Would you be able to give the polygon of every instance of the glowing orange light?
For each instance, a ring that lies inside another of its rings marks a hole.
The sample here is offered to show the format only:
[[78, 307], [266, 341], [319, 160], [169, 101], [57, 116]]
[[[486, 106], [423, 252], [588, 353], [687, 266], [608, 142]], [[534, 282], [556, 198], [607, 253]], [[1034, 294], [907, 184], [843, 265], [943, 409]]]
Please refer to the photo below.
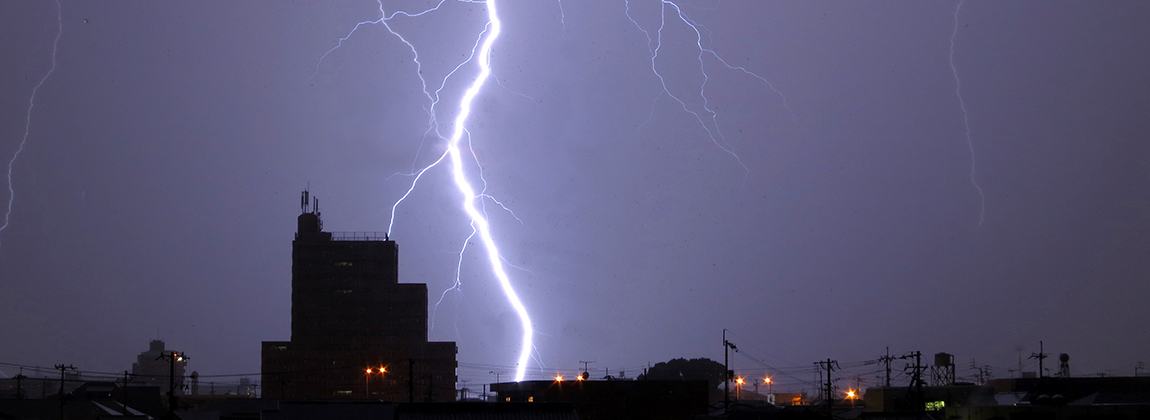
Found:
[[736, 379], [737, 384], [741, 385], [744, 384], [744, 379], [740, 377]]
[[368, 368], [367, 370], [366, 368], [366, 373], [369, 374], [373, 373], [372, 372], [372, 369]]
[[563, 376], [561, 375], [557, 375], [553, 378], [558, 382], [562, 382], [563, 380]]
[[378, 371], [381, 374], [386, 372], [386, 371], [385, 367], [381, 366]]
[[851, 390], [848, 390], [847, 393], [847, 397], [852, 399], [856, 397], [855, 391]]
[[579, 381], [583, 381], [584, 379], [585, 378], [581, 375], [577, 375], [577, 379], [575, 380]]
[[766, 377], [765, 379], [764, 377], [764, 383], [770, 383], [772, 382], [770, 377]]

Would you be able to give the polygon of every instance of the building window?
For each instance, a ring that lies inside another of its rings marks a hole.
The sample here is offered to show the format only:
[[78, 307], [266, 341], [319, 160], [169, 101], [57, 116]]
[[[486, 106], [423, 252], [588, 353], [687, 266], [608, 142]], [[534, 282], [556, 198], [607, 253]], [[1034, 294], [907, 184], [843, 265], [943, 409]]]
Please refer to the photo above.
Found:
[[350, 390], [338, 390], [334, 392], [338, 395], [349, 395], [353, 392]]

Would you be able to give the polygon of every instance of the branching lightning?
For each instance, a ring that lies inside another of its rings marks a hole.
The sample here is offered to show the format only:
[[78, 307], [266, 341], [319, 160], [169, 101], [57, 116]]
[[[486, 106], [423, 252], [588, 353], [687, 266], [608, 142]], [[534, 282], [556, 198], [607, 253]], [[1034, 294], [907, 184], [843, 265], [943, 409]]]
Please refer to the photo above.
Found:
[[2, 232], [8, 227], [13, 207], [15, 194], [12, 177], [13, 166], [26, 144], [30, 133], [32, 114], [34, 108], [36, 95], [40, 87], [42, 87], [55, 70], [57, 62], [56, 59], [58, 48], [58, 43], [62, 35], [62, 15], [61, 4], [56, 0], [58, 30], [53, 43], [50, 68], [32, 90], [27, 108], [25, 129], [20, 143], [15, 153], [8, 163], [7, 172], [7, 185], [9, 192], [9, 196], [5, 215], [3, 225], [0, 225], [0, 232]]
[[971, 158], [970, 175], [971, 182], [977, 191], [981, 201], [981, 205], [978, 224], [981, 226], [984, 220], [986, 206], [984, 193], [977, 181], [975, 175], [976, 163], [968, 112], [961, 91], [961, 82], [954, 59], [955, 41], [959, 25], [959, 13], [963, 4], [964, 0], [959, 0], [954, 13], [954, 26], [950, 41], [949, 61], [955, 82], [955, 92], [962, 111], [965, 130], [965, 136], [968, 143]]
[[489, 23], [478, 58], [480, 73], [466, 91], [460, 101], [460, 107], [455, 119], [448, 145], [448, 153], [451, 158], [452, 172], [455, 183], [463, 198], [463, 206], [486, 249], [489, 262], [509, 302], [518, 315], [522, 324], [523, 336], [515, 379], [517, 381], [523, 380], [527, 363], [533, 348], [533, 325], [525, 308], [511, 284], [510, 279], [506, 272], [496, 244], [491, 234], [488, 220], [476, 207], [475, 203], [480, 197], [468, 180], [463, 168], [463, 160], [460, 142], [464, 133], [464, 126], [471, 112], [472, 101], [480, 91], [491, 72], [490, 66], [492, 46], [501, 32], [502, 24], [498, 17], [495, 0], [486, 1]]
[[[502, 25], [496, 12], [496, 0], [454, 0], [463, 3], [480, 3], [486, 6], [488, 22], [475, 40], [469, 56], [457, 65], [435, 87], [424, 78], [417, 48], [388, 24], [398, 17], [415, 18], [439, 10], [448, 0], [441, 0], [432, 7], [417, 13], [400, 12], [386, 13], [381, 0], [378, 19], [360, 22], [330, 50], [323, 54], [316, 68], [317, 75], [324, 59], [365, 25], [382, 25], [411, 51], [423, 92], [427, 99], [428, 126], [422, 141], [433, 135], [445, 145], [445, 149], [431, 164], [420, 167], [416, 165], [425, 145], [421, 143], [409, 173], [401, 174], [410, 178], [411, 182], [400, 198], [393, 204], [387, 230], [390, 234], [394, 226], [398, 207], [412, 194], [424, 174], [446, 162], [450, 164], [452, 180], [462, 199], [462, 209], [467, 216], [472, 230], [457, 253], [454, 283], [442, 293], [433, 310], [431, 321], [434, 329], [435, 312], [450, 292], [462, 293], [461, 274], [464, 256], [472, 239], [478, 239], [482, 244], [492, 271], [509, 303], [518, 315], [523, 331], [515, 380], [523, 380], [528, 361], [533, 358], [538, 362], [537, 351], [533, 344], [534, 328], [525, 307], [519, 298], [506, 271], [507, 267], [522, 269], [507, 262], [501, 255], [491, 232], [486, 207], [488, 200], [523, 223], [505, 204], [486, 192], [487, 183], [483, 176], [483, 168], [471, 147], [472, 137], [466, 126], [472, 110], [472, 103], [489, 78], [494, 78], [491, 67], [492, 46], [501, 33]], [[673, 0], [659, 0], [660, 22], [654, 36], [632, 17], [630, 0], [624, 0], [626, 17], [646, 36], [651, 70], [660, 83], [661, 89], [652, 102], [652, 115], [655, 102], [665, 95], [678, 102], [684, 111], [692, 115], [714, 144], [733, 157], [744, 170], [749, 170], [724, 136], [719, 123], [719, 115], [712, 106], [706, 89], [710, 76], [707, 68], [708, 62], [715, 61], [728, 69], [741, 72], [763, 83], [765, 87], [779, 96], [792, 119], [798, 126], [797, 119], [786, 101], [786, 97], [765, 78], [743, 67], [732, 65], [706, 44], [703, 32], [709, 30], [693, 20]], [[688, 105], [688, 101], [672, 91], [660, 70], [660, 51], [663, 46], [663, 31], [669, 23], [667, 14], [670, 7], [678, 21], [694, 32], [700, 73], [703, 78], [698, 91], [701, 108]], [[448, 136], [441, 133], [437, 112], [448, 79], [473, 62], [479, 73], [463, 93]], [[468, 158], [476, 170], [479, 188], [468, 178], [464, 160]], [[562, 0], [557, 0], [561, 23], [565, 26], [565, 13]], [[537, 104], [535, 99], [522, 93], [510, 91]], [[465, 134], [467, 145], [463, 144]]]
[[[509, 303], [520, 319], [523, 333], [517, 365], [515, 380], [520, 382], [524, 378], [528, 361], [532, 357], [534, 329], [529, 314], [513, 287], [497, 245], [492, 235], [485, 208], [485, 200], [490, 200], [505, 210], [510, 211], [503, 203], [486, 193], [486, 181], [471, 146], [471, 135], [466, 129], [466, 124], [471, 114], [473, 102], [491, 75], [491, 50], [502, 29], [502, 24], [498, 17], [495, 0], [478, 1], [458, 0], [467, 3], [482, 3], [486, 6], [488, 22], [476, 40], [469, 57], [450, 71], [443, 79], [434, 93], [429, 90], [427, 81], [423, 78], [417, 48], [387, 23], [398, 16], [417, 17], [438, 10], [448, 0], [442, 0], [433, 7], [418, 13], [397, 12], [387, 15], [380, 1], [380, 19], [360, 22], [333, 48], [321, 57], [320, 62], [364, 25], [380, 24], [407, 46], [413, 54], [424, 93], [430, 102], [428, 126], [425, 136], [434, 133], [436, 137], [446, 142], [446, 150], [432, 163], [408, 174], [412, 179], [410, 186], [392, 207], [388, 230], [389, 234], [394, 226], [396, 209], [414, 190], [419, 181], [426, 172], [444, 162], [449, 162], [453, 181], [462, 198], [462, 209], [469, 219], [472, 231], [459, 251], [454, 284], [441, 295], [439, 302], [452, 290], [461, 291], [460, 275], [463, 255], [467, 250], [467, 244], [476, 237], [482, 242], [492, 271]], [[464, 66], [475, 60], [479, 73], [462, 95], [449, 137], [440, 133], [436, 110], [441, 98], [441, 93], [449, 79]], [[482, 188], [478, 190], [471, 183], [464, 168], [464, 148], [462, 144], [465, 133], [468, 138], [467, 148], [479, 171]]]
[[[656, 37], [652, 39], [650, 32], [639, 24], [631, 14], [630, 0], [624, 0], [624, 14], [646, 37], [652, 72], [658, 79], [662, 88], [653, 101], [652, 106], [664, 94], [678, 102], [684, 111], [695, 117], [701, 127], [716, 146], [733, 157], [745, 172], [749, 169], [725, 138], [718, 122], [718, 113], [710, 107], [706, 86], [710, 78], [706, 68], [704, 56], [710, 55], [729, 70], [737, 70], [764, 83], [768, 89], [781, 97], [784, 106], [797, 126], [797, 119], [787, 103], [785, 95], [777, 89], [765, 78], [741, 66], [732, 66], [713, 49], [704, 46], [703, 35], [699, 28], [706, 30], [704, 26], [696, 22], [686, 15], [680, 6], [672, 0], [660, 0], [660, 23], [656, 31]], [[709, 125], [699, 112], [691, 109], [681, 97], [671, 92], [664, 77], [659, 71], [657, 65], [660, 50], [663, 43], [663, 32], [667, 24], [667, 7], [673, 8], [675, 17], [695, 33], [695, 41], [698, 51], [699, 70], [703, 80], [699, 87], [699, 96], [702, 101], [703, 114], [708, 115]]]

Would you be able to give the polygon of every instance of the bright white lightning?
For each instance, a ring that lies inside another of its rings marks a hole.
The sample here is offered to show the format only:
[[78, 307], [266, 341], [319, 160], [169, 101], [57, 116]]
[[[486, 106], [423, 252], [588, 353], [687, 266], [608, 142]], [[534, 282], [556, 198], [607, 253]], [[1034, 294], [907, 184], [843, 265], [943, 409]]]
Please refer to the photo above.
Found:
[[466, 91], [460, 101], [460, 106], [447, 147], [451, 160], [453, 179], [463, 198], [463, 206], [487, 251], [488, 259], [504, 293], [519, 317], [523, 328], [523, 336], [516, 371], [515, 381], [522, 381], [533, 346], [533, 327], [530, 317], [511, 284], [510, 279], [506, 272], [496, 244], [491, 235], [488, 220], [476, 207], [475, 202], [481, 198], [469, 182], [463, 169], [463, 158], [460, 143], [464, 133], [464, 125], [470, 115], [473, 99], [480, 91], [491, 72], [490, 66], [492, 45], [501, 32], [502, 25], [497, 14], [495, 0], [487, 0], [486, 5], [490, 22], [486, 37], [478, 54], [480, 73]]
[[[488, 22], [472, 49], [471, 55], [448, 73], [433, 94], [428, 89], [428, 85], [421, 72], [416, 72], [423, 86], [423, 91], [430, 101], [428, 127], [426, 134], [435, 133], [437, 137], [446, 141], [446, 149], [433, 163], [406, 175], [413, 176], [411, 185], [392, 207], [388, 233], [393, 229], [396, 209], [412, 192], [424, 174], [446, 160], [450, 161], [453, 180], [463, 199], [462, 208], [469, 218], [473, 231], [462, 246], [457, 263], [455, 283], [441, 295], [440, 302], [450, 290], [460, 291], [459, 272], [461, 268], [463, 254], [467, 249], [467, 243], [477, 235], [483, 244], [492, 270], [510, 304], [517, 314], [522, 324], [523, 332], [515, 379], [520, 382], [524, 378], [528, 360], [532, 357], [534, 331], [530, 317], [514, 289], [497, 246], [491, 234], [487, 215], [476, 206], [476, 201], [491, 200], [509, 212], [508, 208], [485, 191], [486, 181], [483, 190], [477, 192], [464, 172], [462, 142], [464, 134], [470, 136], [465, 127], [473, 101], [491, 75], [491, 53], [493, 44], [500, 34], [502, 26], [496, 11], [495, 0], [480, 1], [458, 0], [467, 3], [483, 3], [488, 11]], [[436, 110], [441, 98], [440, 94], [450, 77], [477, 57], [479, 73], [462, 95], [450, 137], [440, 135]], [[369, 24], [382, 24], [412, 51], [418, 70], [421, 66], [416, 48], [406, 39], [390, 27], [388, 21], [398, 16], [416, 17], [439, 9], [447, 0], [442, 0], [433, 7], [418, 13], [396, 12], [389, 16], [384, 11], [380, 1], [380, 19], [358, 23], [347, 36], [341, 38], [339, 44], [324, 54], [321, 60], [340, 46], [361, 26]], [[481, 181], [483, 169], [479, 165]], [[470, 156], [475, 159], [473, 151]]]
[[62, 12], [59, 0], [56, 0], [58, 30], [53, 43], [50, 69], [34, 87], [30, 97], [26, 115], [26, 122], [23, 136], [15, 153], [8, 163], [7, 172], [7, 185], [9, 192], [9, 197], [3, 225], [0, 225], [0, 233], [8, 227], [13, 207], [15, 193], [13, 185], [12, 174], [13, 166], [26, 144], [30, 133], [32, 114], [35, 103], [36, 94], [55, 70], [57, 61], [58, 42], [62, 34]]
[[[360, 22], [331, 50], [324, 54], [324, 58], [340, 46], [361, 26], [369, 24], [381, 24], [409, 48], [413, 54], [423, 91], [431, 104], [427, 109], [429, 115], [426, 135], [434, 135], [446, 143], [446, 150], [430, 164], [417, 170], [414, 164], [411, 172], [405, 175], [412, 178], [411, 184], [392, 207], [388, 230], [393, 230], [397, 207], [411, 194], [425, 173], [446, 160], [451, 162], [453, 180], [463, 199], [463, 209], [470, 219], [472, 231], [458, 253], [454, 283], [442, 293], [435, 306], [436, 310], [449, 292], [462, 293], [460, 278], [463, 257], [471, 240], [478, 237], [483, 244], [493, 272], [511, 305], [519, 316], [524, 332], [517, 368], [516, 381], [523, 379], [527, 362], [533, 354], [533, 329], [530, 318], [512, 286], [505, 267], [514, 267], [501, 257], [491, 233], [485, 208], [486, 200], [490, 200], [519, 220], [507, 207], [486, 192], [486, 182], [483, 178], [482, 167], [472, 152], [470, 158], [478, 169], [479, 180], [483, 181], [483, 187], [478, 190], [471, 184], [464, 170], [464, 147], [470, 148], [471, 137], [466, 127], [473, 101], [489, 78], [494, 77], [491, 68], [491, 48], [501, 31], [501, 23], [496, 12], [494, 1], [456, 0], [467, 3], [481, 3], [487, 6], [489, 20], [484, 30], [475, 41], [470, 56], [454, 67], [432, 92], [422, 74], [418, 50], [387, 23], [398, 16], [417, 17], [439, 9], [447, 0], [440, 0], [435, 6], [418, 13], [396, 12], [388, 15], [380, 2], [380, 19]], [[625, 0], [625, 14], [647, 38], [652, 73], [659, 79], [662, 89], [654, 100], [665, 94], [680, 104], [683, 110], [693, 116], [715, 145], [729, 154], [746, 170], [747, 168], [724, 137], [718, 119], [720, 115], [711, 107], [706, 88], [710, 77], [705, 56], [709, 56], [730, 70], [737, 70], [760, 81], [772, 92], [780, 96], [783, 105], [797, 125], [797, 119], [787, 103], [786, 97], [765, 78], [741, 66], [732, 66], [714, 50], [705, 46], [703, 32], [708, 29], [693, 21], [673, 0], [657, 0], [660, 4], [660, 22], [656, 39], [631, 16], [630, 1]], [[703, 106], [701, 110], [693, 110], [682, 97], [672, 93], [658, 66], [668, 8], [674, 8], [673, 14], [694, 33], [700, 72], [703, 77], [698, 93]], [[450, 136], [440, 134], [437, 110], [446, 81], [472, 61], [476, 61], [480, 71], [461, 98]], [[565, 23], [562, 0], [558, 0], [562, 22]], [[511, 91], [536, 103], [534, 99], [522, 93]], [[468, 136], [468, 146], [461, 145], [464, 135]]]
[[981, 202], [981, 207], [979, 217], [979, 225], [983, 224], [985, 213], [985, 196], [982, 189], [978, 183], [975, 176], [976, 163], [968, 112], [961, 91], [961, 83], [955, 63], [954, 59], [955, 41], [959, 25], [959, 13], [964, 0], [960, 0], [956, 7], [954, 15], [954, 26], [952, 34], [950, 38], [950, 48], [949, 61], [955, 82], [955, 93], [959, 102], [963, 115], [963, 119], [965, 130], [965, 137], [968, 143], [971, 158], [970, 175], [971, 182], [978, 192]]

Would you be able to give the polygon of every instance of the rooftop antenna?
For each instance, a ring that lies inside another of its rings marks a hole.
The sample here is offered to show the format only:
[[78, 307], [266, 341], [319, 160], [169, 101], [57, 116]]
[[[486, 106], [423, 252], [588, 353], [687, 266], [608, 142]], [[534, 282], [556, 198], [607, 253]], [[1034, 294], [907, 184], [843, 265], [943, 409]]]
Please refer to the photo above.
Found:
[[579, 376], [584, 380], [588, 380], [590, 378], [589, 375], [588, 367], [590, 363], [596, 363], [596, 361], [579, 361], [579, 363], [583, 363], [584, 365], [583, 373]]

